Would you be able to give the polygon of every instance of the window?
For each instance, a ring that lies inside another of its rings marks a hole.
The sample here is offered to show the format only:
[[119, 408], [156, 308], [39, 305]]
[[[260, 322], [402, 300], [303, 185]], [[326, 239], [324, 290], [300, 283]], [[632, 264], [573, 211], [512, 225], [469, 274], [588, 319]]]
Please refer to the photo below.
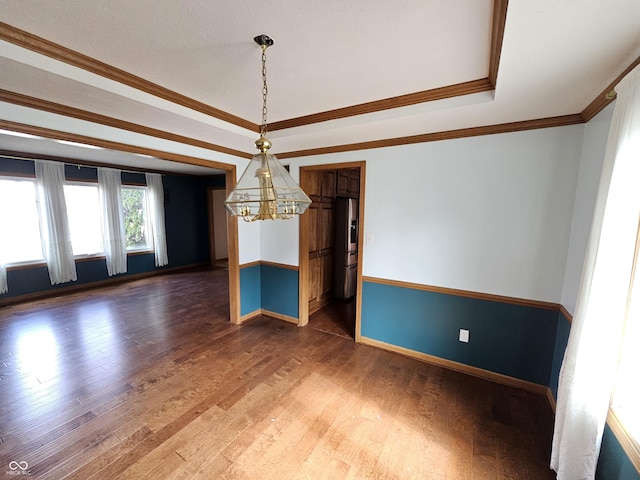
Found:
[[[5, 264], [40, 262], [44, 260], [42, 253], [35, 180], [29, 178], [5, 177], [0, 179], [0, 222], [3, 231], [12, 233], [0, 235], [0, 249]], [[70, 182], [65, 184], [64, 191], [74, 256], [103, 254], [101, 210], [97, 184], [86, 182]], [[122, 186], [122, 202], [127, 250], [133, 251], [153, 249], [147, 211], [146, 186]]]
[[[10, 177], [0, 177], [0, 223], [2, 230], [0, 237], [0, 256], [4, 264], [31, 263], [44, 261], [41, 242], [35, 179], [30, 178]], [[98, 184], [90, 182], [77, 181], [64, 183], [64, 193], [74, 256], [94, 256], [104, 254], [101, 213]], [[128, 251], [153, 250], [153, 245], [147, 207], [147, 186], [121, 186], [126, 247]]]
[[[95, 255], [103, 252], [103, 246], [101, 220], [101, 214], [98, 189], [97, 185], [69, 183], [65, 185], [65, 195], [74, 255]], [[146, 187], [122, 186], [122, 199], [126, 246], [128, 251], [151, 249], [149, 241], [146, 202]]]
[[640, 443], [640, 411], [638, 407], [640, 403], [640, 383], [638, 379], [638, 369], [640, 365], [640, 350], [637, 346], [638, 339], [640, 339], [640, 261], [638, 257], [640, 244], [640, 232], [639, 230], [634, 261], [634, 267], [628, 303], [624, 335], [620, 356], [615, 389], [612, 399], [611, 407], [624, 426], [625, 430], [635, 441]]
[[101, 217], [101, 213], [97, 185], [86, 183], [82, 184], [68, 183], [64, 187], [64, 191], [68, 218], [74, 256], [87, 255], [95, 255], [103, 252]]
[[0, 178], [0, 224], [3, 232], [0, 236], [0, 249], [3, 259], [8, 264], [13, 263], [43, 261], [43, 257], [37, 208], [35, 186], [35, 181], [31, 179], [8, 179]]
[[141, 187], [127, 186], [122, 188], [122, 201], [124, 221], [125, 235], [127, 250], [146, 250], [152, 248], [149, 232], [148, 221], [146, 191], [146, 187]]

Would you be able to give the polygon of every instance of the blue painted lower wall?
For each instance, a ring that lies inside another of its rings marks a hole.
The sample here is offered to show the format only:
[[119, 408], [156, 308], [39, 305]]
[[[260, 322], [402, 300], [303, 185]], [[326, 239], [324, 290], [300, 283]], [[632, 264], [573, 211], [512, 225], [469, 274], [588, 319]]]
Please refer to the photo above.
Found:
[[296, 269], [281, 267], [271, 264], [258, 264], [240, 268], [240, 282], [241, 316], [249, 315], [262, 309], [296, 319], [299, 314], [298, 302], [299, 296], [299, 275]]
[[640, 475], [636, 470], [620, 444], [608, 425], [606, 425], [603, 437], [596, 473], [595, 480], [640, 480]]
[[[383, 342], [549, 387], [556, 398], [558, 378], [570, 331], [570, 321], [561, 313], [554, 310], [433, 292], [413, 288], [363, 281], [361, 331], [362, 336]], [[241, 268], [241, 313], [246, 315], [262, 309], [298, 318], [298, 272], [292, 269], [263, 264]], [[639, 476], [608, 425], [605, 430], [598, 466], [596, 480], [640, 480]], [[466, 344], [458, 341], [459, 328], [470, 329], [470, 342]]]
[[297, 319], [299, 314], [299, 276], [298, 271], [293, 269], [280, 267], [264, 263], [261, 267], [261, 301], [263, 309]]
[[240, 292], [241, 316], [249, 315], [261, 309], [261, 265], [253, 265], [248, 267], [241, 267], [240, 272]]
[[[558, 311], [434, 292], [411, 288], [365, 281], [363, 287], [361, 334], [365, 337], [453, 361], [545, 386], [549, 384], [556, 340]], [[459, 342], [458, 337], [460, 328], [470, 330], [470, 343]]]
[[[605, 424], [605, 428], [596, 473], [596, 480], [640, 480], [640, 475], [635, 469], [633, 465], [615, 436], [609, 426]], [[559, 312], [558, 320], [558, 324], [551, 377], [549, 386], [555, 398], [557, 399], [559, 375], [562, 362], [568, 341], [571, 328], [570, 320]]]
[[560, 311], [558, 314], [558, 322], [552, 367], [549, 385], [555, 399], [557, 399], [559, 374], [567, 345], [571, 326], [570, 322]]
[[[10, 290], [0, 298], [18, 297], [24, 295], [59, 290], [63, 291], [71, 286], [115, 278], [125, 277], [131, 275], [151, 272], [158, 269], [155, 265], [154, 253], [128, 255], [127, 262], [127, 274], [108, 278], [105, 258], [75, 262], [78, 281], [55, 285], [51, 285], [47, 266], [37, 266], [7, 271], [7, 277]], [[175, 266], [171, 264], [167, 267]]]

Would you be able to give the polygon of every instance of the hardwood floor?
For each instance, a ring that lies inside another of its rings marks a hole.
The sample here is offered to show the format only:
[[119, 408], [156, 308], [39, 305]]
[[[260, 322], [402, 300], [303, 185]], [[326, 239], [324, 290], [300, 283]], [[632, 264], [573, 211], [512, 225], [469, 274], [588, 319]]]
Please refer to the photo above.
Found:
[[309, 319], [309, 327], [328, 333], [345, 337], [353, 340], [355, 337], [355, 296], [347, 300], [339, 300], [335, 299], [330, 303], [312, 314]]
[[393, 478], [398, 479], [552, 479], [548, 466], [553, 415], [544, 398], [361, 345], [343, 337], [262, 317], [239, 327], [228, 322], [226, 270], [218, 269], [163, 276], [0, 309], [0, 470], [9, 478], [27, 469], [33, 478], [70, 479], [289, 479]]

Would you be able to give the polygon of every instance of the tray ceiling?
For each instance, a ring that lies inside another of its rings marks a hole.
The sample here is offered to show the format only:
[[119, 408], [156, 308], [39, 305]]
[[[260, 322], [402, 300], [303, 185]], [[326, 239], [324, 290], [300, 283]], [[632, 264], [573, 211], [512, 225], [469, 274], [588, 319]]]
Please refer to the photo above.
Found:
[[[23, 125], [130, 145], [137, 144], [136, 136], [116, 133], [125, 130], [184, 143], [216, 152], [245, 156], [252, 154], [261, 107], [260, 50], [253, 41], [255, 34], [266, 33], [276, 41], [267, 53], [270, 137], [277, 155], [358, 144], [374, 146], [384, 140], [568, 116], [575, 120], [640, 54], [640, 3], [634, 0], [566, 2], [531, 0], [513, 2], [484, 0], [340, 1], [236, 2], [124, 0], [68, 0], [64, 2], [0, 0], [0, 128], [19, 131]], [[40, 153], [73, 155], [91, 159], [95, 152], [70, 146], [56, 147], [49, 141], [7, 136], [0, 131], [0, 150], [19, 149]], [[193, 173], [202, 173], [203, 169], [179, 165]], [[140, 159], [121, 155], [121, 164]]]

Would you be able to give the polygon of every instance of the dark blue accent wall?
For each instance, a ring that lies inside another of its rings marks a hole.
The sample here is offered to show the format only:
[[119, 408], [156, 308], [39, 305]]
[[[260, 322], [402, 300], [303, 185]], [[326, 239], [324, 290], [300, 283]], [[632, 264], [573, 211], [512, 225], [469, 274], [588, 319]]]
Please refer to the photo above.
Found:
[[550, 379], [548, 384], [555, 398], [557, 399], [559, 375], [565, 351], [568, 341], [571, 326], [570, 322], [562, 313], [558, 312], [558, 321], [552, 366]]
[[246, 316], [261, 309], [261, 265], [253, 265], [248, 267], [244, 267], [240, 269], [240, 290], [241, 316]]
[[259, 264], [240, 268], [241, 316], [248, 315], [261, 309], [298, 319], [298, 271], [293, 269], [281, 267], [270, 264]]
[[167, 245], [170, 265], [187, 265], [197, 263], [207, 263], [209, 259], [209, 241], [206, 187], [205, 179], [198, 177], [164, 175], [163, 180], [165, 195], [165, 224], [167, 235]]
[[[552, 365], [557, 329], [557, 311], [427, 291], [416, 289], [364, 281], [361, 327], [361, 334], [366, 337], [394, 345], [542, 385], [548, 385]], [[458, 342], [460, 328], [470, 330], [470, 343]]]
[[212, 175], [205, 177], [206, 179], [206, 186], [209, 188], [221, 188], [226, 186], [226, 178], [225, 174], [220, 174], [216, 175]]
[[267, 264], [261, 266], [261, 305], [263, 309], [298, 319], [299, 310], [298, 305], [299, 294], [298, 271]]
[[[165, 221], [169, 264], [164, 268], [172, 268], [205, 263], [209, 263], [209, 246], [208, 217], [206, 191], [212, 180], [208, 177], [173, 175], [163, 175], [163, 182], [165, 193]], [[9, 291], [0, 295], [0, 299], [55, 290], [61, 290], [73, 286], [136, 274], [150, 273], [162, 269], [156, 267], [153, 253], [127, 255], [128, 273], [112, 277], [108, 277], [104, 258], [88, 259], [76, 262], [78, 281], [52, 286], [50, 282], [47, 267], [37, 266], [8, 270], [7, 275]], [[34, 163], [29, 161], [6, 159], [0, 159], [0, 175], [34, 175]], [[70, 180], [97, 180], [97, 169], [92, 167], [77, 167], [73, 165], [65, 165], [65, 177]], [[123, 172], [123, 182], [145, 184], [144, 174]]]
[[[620, 444], [607, 424], [605, 427], [596, 473], [596, 480], [640, 480], [640, 475], [636, 470]], [[549, 387], [557, 400], [559, 375], [564, 355], [568, 342], [571, 326], [570, 320], [561, 313], [558, 313], [558, 322], [551, 375], [549, 383]]]
[[607, 424], [605, 428], [596, 473], [595, 480], [640, 480], [640, 475], [636, 470], [620, 444]]

